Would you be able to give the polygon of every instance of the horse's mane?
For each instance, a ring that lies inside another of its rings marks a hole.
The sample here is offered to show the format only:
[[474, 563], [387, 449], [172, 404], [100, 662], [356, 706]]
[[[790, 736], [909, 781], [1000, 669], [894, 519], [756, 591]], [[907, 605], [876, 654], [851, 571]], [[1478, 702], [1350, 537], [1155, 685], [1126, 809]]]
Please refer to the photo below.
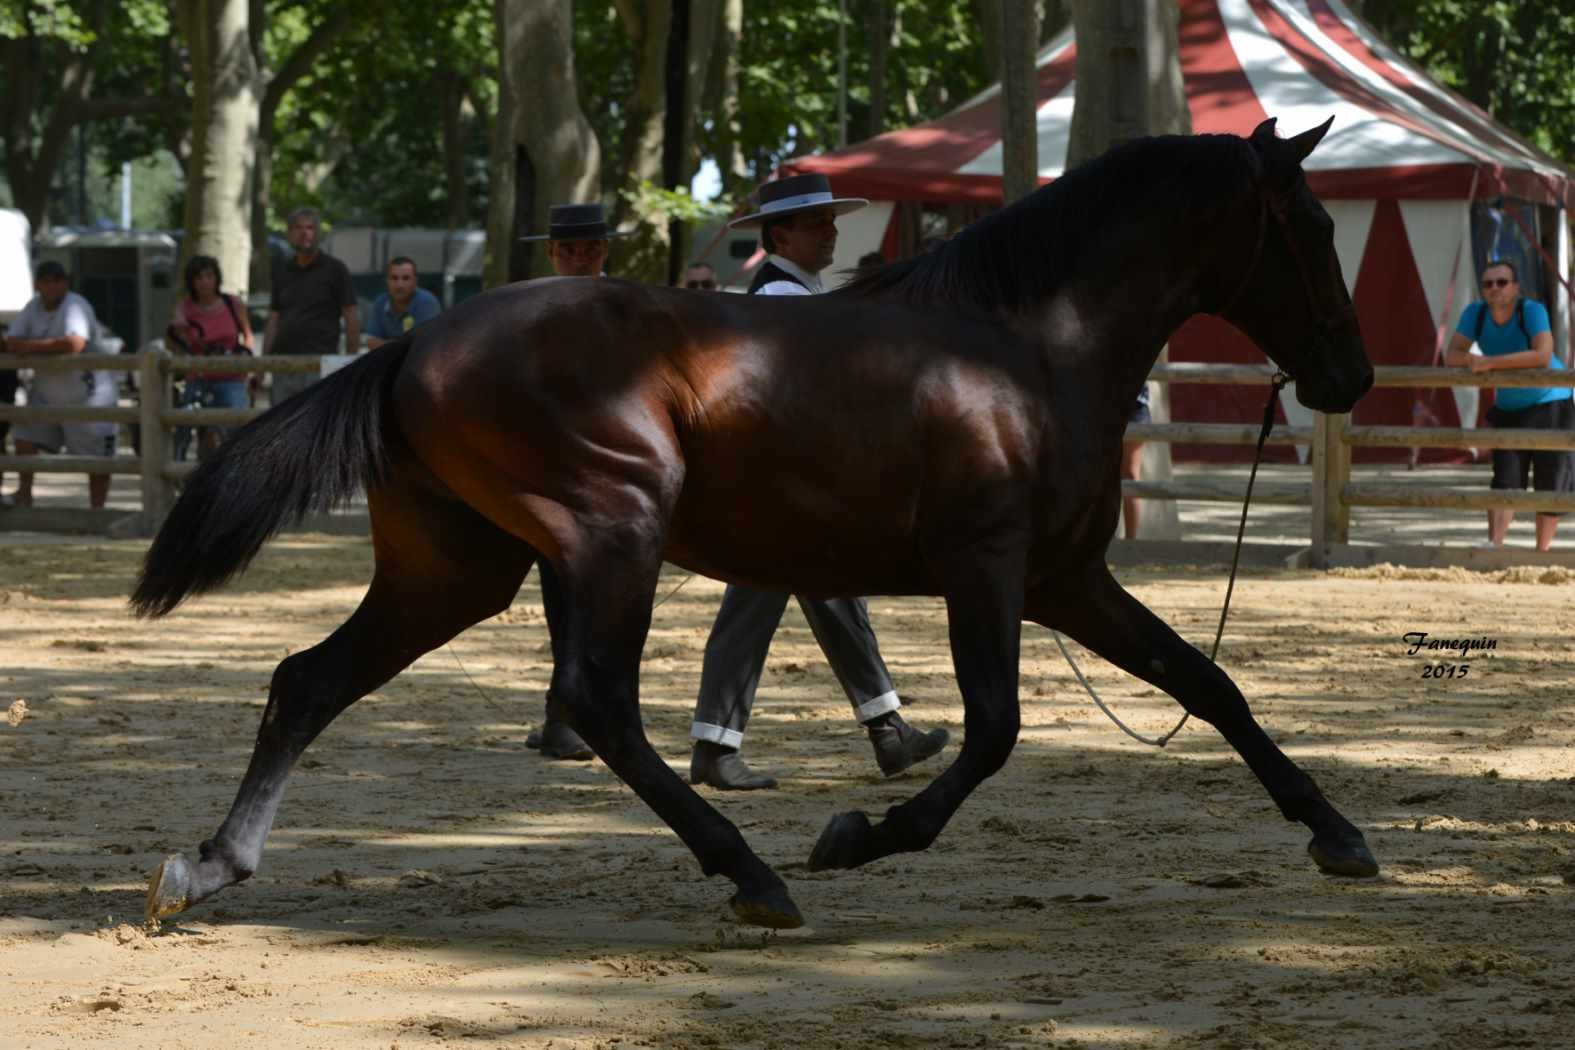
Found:
[[968, 226], [932, 252], [891, 264], [855, 278], [833, 295], [894, 300], [917, 305], [943, 303], [956, 309], [992, 315], [1013, 313], [1043, 299], [1047, 290], [1058, 287], [1071, 276], [1086, 239], [1107, 233], [1118, 219], [1142, 220], [1145, 215], [1210, 209], [1236, 196], [1257, 171], [1257, 158], [1246, 139], [1230, 135], [1145, 137], [1116, 147], [1008, 206]]

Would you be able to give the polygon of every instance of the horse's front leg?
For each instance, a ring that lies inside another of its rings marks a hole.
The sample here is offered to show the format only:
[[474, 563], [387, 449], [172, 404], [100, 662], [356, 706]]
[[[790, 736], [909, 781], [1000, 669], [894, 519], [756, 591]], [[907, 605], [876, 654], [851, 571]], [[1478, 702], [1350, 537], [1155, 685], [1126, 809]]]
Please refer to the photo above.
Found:
[[862, 811], [835, 815], [818, 840], [808, 864], [809, 869], [852, 868], [888, 855], [927, 849], [974, 789], [1003, 766], [1016, 742], [1019, 726], [1017, 686], [1027, 531], [1015, 522], [931, 560], [942, 573], [953, 661], [965, 707], [965, 740], [954, 763], [913, 799], [888, 809], [883, 821], [873, 825]]
[[1288, 758], [1255, 720], [1241, 692], [1226, 673], [1117, 584], [1102, 561], [1091, 563], [1082, 574], [1028, 594], [1024, 618], [1067, 634], [1122, 669], [1169, 693], [1191, 714], [1213, 725], [1244, 759], [1287, 819], [1301, 822], [1314, 832], [1307, 850], [1320, 868], [1330, 873], [1361, 877], [1377, 875], [1378, 865], [1359, 830], [1330, 804], [1310, 777]]
[[572, 526], [563, 530], [565, 552], [554, 568], [557, 585], [543, 592], [557, 657], [552, 686], [553, 704], [594, 751], [690, 848], [706, 875], [723, 874], [738, 886], [729, 904], [741, 922], [775, 928], [796, 928], [804, 922], [782, 879], [753, 852], [737, 829], [710, 806], [661, 759], [646, 737], [638, 708], [638, 684], [641, 653], [650, 625], [655, 586], [662, 560], [661, 534], [656, 522], [605, 498], [623, 525]]

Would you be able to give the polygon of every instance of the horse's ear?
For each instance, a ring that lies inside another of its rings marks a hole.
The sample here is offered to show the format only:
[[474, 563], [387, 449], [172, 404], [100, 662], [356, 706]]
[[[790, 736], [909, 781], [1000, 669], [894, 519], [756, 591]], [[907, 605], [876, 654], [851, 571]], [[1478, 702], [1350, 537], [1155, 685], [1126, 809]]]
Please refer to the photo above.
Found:
[[1256, 127], [1248, 138], [1253, 141], [1266, 140], [1274, 140], [1277, 117], [1268, 117]]
[[1332, 116], [1322, 124], [1288, 140], [1288, 144], [1291, 148], [1291, 154], [1298, 164], [1302, 163], [1312, 152], [1326, 134], [1333, 122], [1334, 117]]

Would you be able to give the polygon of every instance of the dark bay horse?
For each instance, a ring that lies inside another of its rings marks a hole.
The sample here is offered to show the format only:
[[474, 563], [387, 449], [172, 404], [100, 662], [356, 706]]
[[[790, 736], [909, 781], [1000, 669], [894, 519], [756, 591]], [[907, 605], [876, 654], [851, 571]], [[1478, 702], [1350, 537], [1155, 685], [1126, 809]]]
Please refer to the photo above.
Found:
[[803, 921], [782, 880], [649, 746], [637, 707], [638, 671], [663, 558], [714, 578], [803, 595], [941, 595], [965, 712], [966, 741], [952, 766], [874, 825], [861, 812], [835, 816], [812, 851], [811, 868], [851, 867], [930, 845], [970, 792], [1004, 764], [1017, 739], [1019, 633], [1025, 619], [1070, 635], [1212, 724], [1245, 759], [1285, 818], [1311, 828], [1310, 854], [1324, 871], [1360, 876], [1378, 871], [1362, 835], [1260, 728], [1231, 679], [1116, 584], [1103, 558], [1120, 507], [1118, 463], [1125, 419], [1165, 339], [1193, 312], [1226, 316], [1296, 380], [1299, 399], [1319, 411], [1347, 412], [1373, 379], [1332, 244], [1333, 223], [1305, 185], [1300, 166], [1329, 126], [1279, 140], [1270, 120], [1252, 135], [1146, 139], [1119, 148], [962, 232], [937, 253], [888, 267], [834, 294], [793, 300], [698, 294], [609, 280], [556, 279], [509, 286], [471, 300], [250, 422], [196, 471], [153, 544], [132, 601], [139, 614], [157, 615], [235, 575], [284, 522], [367, 489], [377, 569], [361, 606], [321, 644], [285, 658], [274, 673], [253, 756], [229, 815], [195, 858], [168, 856], [149, 885], [149, 915], [171, 915], [254, 873], [294, 762], [338, 713], [462, 630], [507, 608], [532, 565], [539, 565], [555, 661], [551, 692], [570, 724], [693, 851], [703, 871], [735, 882], [732, 906], [742, 922], [789, 928]]

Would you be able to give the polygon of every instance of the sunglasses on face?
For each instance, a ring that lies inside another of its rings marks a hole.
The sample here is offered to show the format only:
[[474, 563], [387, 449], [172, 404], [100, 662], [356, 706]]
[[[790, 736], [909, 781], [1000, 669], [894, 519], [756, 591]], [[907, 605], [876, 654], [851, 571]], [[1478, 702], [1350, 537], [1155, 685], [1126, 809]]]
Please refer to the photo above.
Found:
[[684, 288], [695, 290], [714, 290], [717, 283], [713, 280], [689, 280], [684, 283]]
[[1503, 278], [1495, 279], [1484, 279], [1481, 286], [1485, 289], [1497, 287], [1501, 288], [1507, 286], [1512, 283], [1511, 279]]

